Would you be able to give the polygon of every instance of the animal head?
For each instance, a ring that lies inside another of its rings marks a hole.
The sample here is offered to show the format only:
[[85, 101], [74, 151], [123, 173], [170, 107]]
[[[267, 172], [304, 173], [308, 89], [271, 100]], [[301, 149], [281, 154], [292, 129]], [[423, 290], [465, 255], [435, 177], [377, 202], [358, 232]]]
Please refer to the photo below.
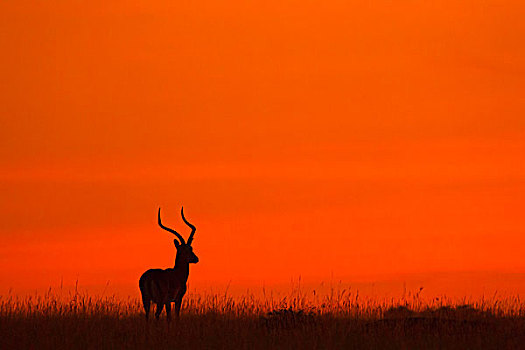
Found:
[[188, 263], [198, 263], [199, 259], [193, 251], [193, 247], [187, 244], [180, 244], [175, 238], [174, 243], [177, 250], [177, 259], [179, 259]]
[[189, 237], [187, 243], [184, 239], [179, 233], [174, 230], [163, 225], [161, 221], [160, 207], [158, 213], [158, 222], [159, 226], [165, 230], [174, 234], [178, 239], [174, 239], [174, 243], [177, 250], [176, 260], [187, 263], [198, 263], [199, 259], [193, 251], [193, 247], [191, 246], [196, 229], [197, 228], [187, 221], [184, 215], [183, 206], [181, 209], [181, 215], [183, 220], [192, 230]]

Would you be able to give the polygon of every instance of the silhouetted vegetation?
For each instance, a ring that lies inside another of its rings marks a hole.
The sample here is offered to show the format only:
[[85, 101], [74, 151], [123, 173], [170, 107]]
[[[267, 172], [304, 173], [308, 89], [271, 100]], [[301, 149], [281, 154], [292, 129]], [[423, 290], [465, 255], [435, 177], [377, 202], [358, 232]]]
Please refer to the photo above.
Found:
[[251, 295], [235, 298], [223, 294], [189, 295], [184, 302], [180, 320], [169, 325], [163, 320], [146, 322], [138, 299], [119, 300], [115, 297], [95, 298], [75, 293], [62, 298], [52, 294], [22, 298], [11, 296], [0, 296], [0, 349], [111, 349], [119, 348], [134, 349], [369, 349], [523, 349], [525, 342], [525, 308], [519, 298], [453, 302], [445, 299], [421, 300], [417, 294], [400, 300], [382, 300], [362, 299], [357, 295], [341, 291], [324, 297], [295, 294], [278, 298], [266, 296], [259, 298]]

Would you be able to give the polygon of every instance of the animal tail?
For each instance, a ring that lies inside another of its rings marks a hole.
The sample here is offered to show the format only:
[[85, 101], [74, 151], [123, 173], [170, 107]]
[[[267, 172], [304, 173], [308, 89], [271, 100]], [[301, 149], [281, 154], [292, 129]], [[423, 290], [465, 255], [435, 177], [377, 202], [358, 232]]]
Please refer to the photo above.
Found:
[[139, 280], [139, 288], [142, 293], [145, 291], [145, 280], [144, 275], [142, 275]]
[[147, 321], [148, 320], [151, 302], [150, 300], [151, 298], [150, 294], [148, 293], [146, 283], [147, 279], [146, 279], [143, 274], [139, 280], [139, 288], [141, 292], [141, 294], [143, 305], [145, 311], [145, 315]]
[[142, 299], [146, 299], [150, 297], [151, 294], [147, 285], [147, 281], [148, 279], [143, 275], [142, 275], [139, 280], [139, 287], [142, 297]]

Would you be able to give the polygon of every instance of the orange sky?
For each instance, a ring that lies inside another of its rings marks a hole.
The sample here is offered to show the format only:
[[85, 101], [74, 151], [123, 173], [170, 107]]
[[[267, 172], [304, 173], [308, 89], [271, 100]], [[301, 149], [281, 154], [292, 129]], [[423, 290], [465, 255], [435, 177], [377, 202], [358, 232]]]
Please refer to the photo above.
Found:
[[174, 259], [173, 237], [156, 226], [156, 210], [162, 205], [166, 224], [187, 233], [178, 213], [183, 203], [188, 219], [197, 226], [194, 246], [201, 262], [191, 270], [190, 281], [196, 285], [223, 285], [231, 282], [249, 285], [286, 283], [299, 275], [311, 282], [335, 278], [350, 282], [419, 274], [487, 271], [502, 280], [502, 272], [521, 278], [509, 287], [525, 292], [525, 44], [525, 6], [519, 1], [204, 1], [149, 1], [90, 1], [88, 5], [69, 1], [5, 1], [0, 4], [0, 234], [0, 292], [45, 287], [79, 279], [83, 284], [133, 286], [145, 268], [172, 266]]

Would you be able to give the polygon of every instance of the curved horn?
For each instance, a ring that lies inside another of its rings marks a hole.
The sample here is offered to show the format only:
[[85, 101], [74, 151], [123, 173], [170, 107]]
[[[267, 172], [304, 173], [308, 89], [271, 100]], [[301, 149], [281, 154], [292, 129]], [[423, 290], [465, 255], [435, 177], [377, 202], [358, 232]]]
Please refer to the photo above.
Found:
[[196, 231], [196, 227], [187, 221], [184, 215], [183, 208], [182, 206], [181, 210], [181, 214], [182, 218], [186, 225], [188, 225], [192, 230], [188, 239], [188, 245], [191, 245], [195, 231]]
[[181, 242], [182, 244], [186, 244], [184, 239], [179, 233], [174, 230], [167, 227], [163, 225], [161, 221], [160, 210], [161, 210], [159, 206], [158, 217], [158, 223], [161, 228], [170, 232], [177, 236], [177, 237]]

